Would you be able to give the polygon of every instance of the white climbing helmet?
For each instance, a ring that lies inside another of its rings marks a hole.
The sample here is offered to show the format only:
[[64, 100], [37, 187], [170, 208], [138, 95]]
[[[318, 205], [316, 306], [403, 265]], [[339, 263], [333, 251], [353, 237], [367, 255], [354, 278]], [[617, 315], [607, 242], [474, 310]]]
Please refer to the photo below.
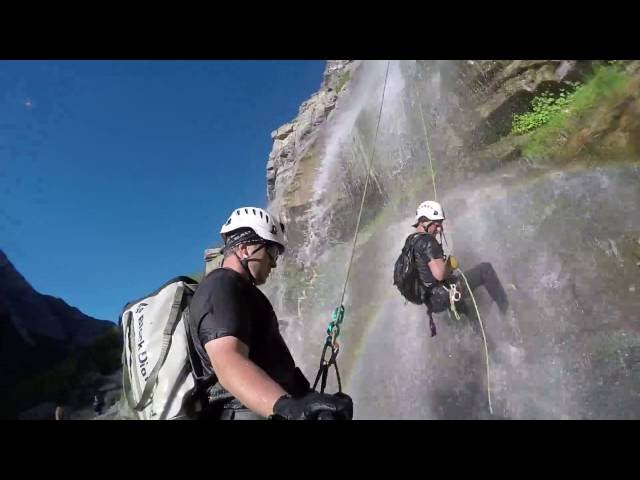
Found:
[[425, 201], [418, 206], [416, 213], [415, 222], [413, 226], [416, 227], [421, 217], [426, 217], [429, 221], [440, 220], [444, 220], [445, 218], [444, 212], [441, 204], [435, 201]]
[[250, 228], [260, 237], [279, 246], [280, 253], [284, 252], [286, 246], [285, 229], [284, 224], [280, 222], [279, 218], [273, 215], [267, 211], [257, 207], [242, 207], [233, 211], [228, 219], [221, 228], [220, 233], [223, 241], [226, 241], [227, 235], [232, 231], [243, 228]]

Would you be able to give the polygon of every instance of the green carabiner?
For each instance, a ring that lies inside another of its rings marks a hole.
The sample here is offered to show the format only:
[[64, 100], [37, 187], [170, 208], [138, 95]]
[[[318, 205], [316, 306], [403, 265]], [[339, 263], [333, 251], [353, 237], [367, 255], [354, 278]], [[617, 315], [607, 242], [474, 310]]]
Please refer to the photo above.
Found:
[[343, 305], [341, 305], [335, 309], [332, 315], [333, 320], [338, 325], [342, 323], [343, 321], [344, 316], [344, 312], [345, 310]]
[[340, 325], [343, 321], [344, 317], [344, 310], [345, 310], [343, 305], [335, 309], [332, 315], [332, 320], [329, 324], [326, 331], [327, 335], [327, 340], [329, 340], [333, 334], [334, 328], [336, 331], [335, 338], [339, 337], [340, 329]]

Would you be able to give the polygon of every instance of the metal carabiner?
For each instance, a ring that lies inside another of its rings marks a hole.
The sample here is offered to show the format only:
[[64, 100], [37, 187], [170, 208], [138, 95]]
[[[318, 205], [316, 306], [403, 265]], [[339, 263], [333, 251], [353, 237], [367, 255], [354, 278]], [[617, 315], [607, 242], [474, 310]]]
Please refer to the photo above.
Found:
[[457, 288], [456, 284], [452, 284], [451, 287], [451, 292], [450, 294], [454, 302], [457, 302], [461, 300], [462, 296], [461, 292], [457, 290]]

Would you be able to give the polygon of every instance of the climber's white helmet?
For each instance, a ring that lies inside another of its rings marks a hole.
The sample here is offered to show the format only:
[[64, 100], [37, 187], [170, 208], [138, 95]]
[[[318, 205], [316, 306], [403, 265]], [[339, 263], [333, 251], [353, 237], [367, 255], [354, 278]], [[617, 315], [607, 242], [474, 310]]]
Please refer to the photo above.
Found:
[[261, 238], [269, 242], [277, 244], [281, 253], [283, 253], [286, 246], [285, 229], [284, 224], [280, 222], [279, 218], [265, 210], [257, 207], [242, 207], [233, 211], [228, 219], [221, 228], [220, 232], [222, 240], [226, 242], [227, 234], [236, 230], [244, 228], [250, 228]]
[[444, 220], [445, 218], [444, 212], [441, 204], [435, 201], [425, 201], [419, 205], [416, 211], [415, 222], [413, 226], [416, 227], [418, 224], [420, 218], [425, 217], [430, 221]]

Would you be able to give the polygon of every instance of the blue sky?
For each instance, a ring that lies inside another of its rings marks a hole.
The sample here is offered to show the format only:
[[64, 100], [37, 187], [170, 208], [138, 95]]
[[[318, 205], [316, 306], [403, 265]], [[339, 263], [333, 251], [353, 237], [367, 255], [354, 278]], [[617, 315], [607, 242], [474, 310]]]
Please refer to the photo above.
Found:
[[0, 247], [19, 271], [39, 292], [60, 297], [90, 316], [115, 321], [124, 302], [148, 293], [173, 276], [202, 270], [204, 249], [219, 243], [218, 229], [233, 208], [244, 205], [266, 206], [266, 164], [272, 144], [270, 132], [296, 117], [299, 105], [320, 87], [325, 61], [88, 61], [42, 62], [1, 61], [0, 66]]

